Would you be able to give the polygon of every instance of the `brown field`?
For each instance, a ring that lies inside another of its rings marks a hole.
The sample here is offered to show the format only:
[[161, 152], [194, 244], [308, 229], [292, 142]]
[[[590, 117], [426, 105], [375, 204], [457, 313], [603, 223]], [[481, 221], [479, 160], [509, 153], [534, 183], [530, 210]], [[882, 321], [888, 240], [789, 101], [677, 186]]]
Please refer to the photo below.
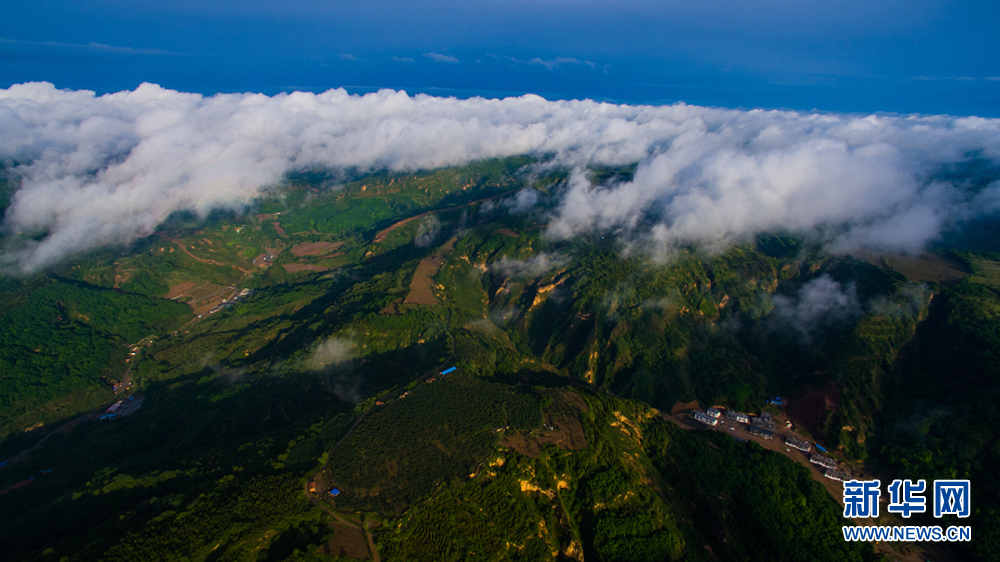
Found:
[[948, 285], [956, 283], [970, 274], [961, 263], [942, 255], [930, 253], [923, 253], [915, 257], [898, 254], [879, 254], [867, 252], [857, 252], [852, 255], [874, 265], [890, 268], [905, 276], [911, 281], [930, 281]]
[[404, 302], [412, 304], [433, 305], [439, 303], [433, 294], [434, 282], [434, 277], [444, 262], [443, 258], [436, 256], [431, 256], [421, 260], [414, 274], [410, 284], [410, 291]]
[[494, 231], [495, 234], [501, 234], [505, 235], [509, 237], [520, 237], [520, 235], [512, 230], [507, 228], [502, 228]]
[[369, 558], [369, 553], [366, 538], [360, 531], [347, 526], [339, 522], [332, 522], [329, 524], [335, 535], [324, 545], [319, 549], [319, 553], [341, 557], [347, 557], [357, 559], [365, 559]]
[[320, 272], [327, 271], [330, 269], [319, 265], [309, 264], [295, 263], [293, 264], [284, 264], [283, 266], [286, 271], [290, 273], [309, 271]]
[[434, 277], [444, 263], [445, 258], [451, 253], [457, 240], [456, 236], [452, 237], [436, 251], [435, 255], [427, 257], [421, 260], [411, 280], [409, 293], [403, 304], [412, 304], [433, 305], [439, 303], [433, 294], [434, 282]]
[[166, 298], [186, 304], [192, 308], [195, 314], [203, 314], [208, 312], [224, 300], [228, 298], [237, 290], [233, 287], [206, 282], [202, 283], [194, 282], [183, 282], [170, 287]]
[[399, 302], [393, 301], [381, 310], [379, 314], [384, 315], [394, 315], [399, 314], [398, 306]]
[[278, 234], [282, 236], [286, 236], [286, 231], [280, 226], [280, 222], [276, 221], [272, 224]]
[[319, 256], [328, 254], [337, 250], [345, 243], [341, 242], [327, 242], [320, 241], [300, 244], [291, 248], [291, 253], [297, 257], [308, 256]]

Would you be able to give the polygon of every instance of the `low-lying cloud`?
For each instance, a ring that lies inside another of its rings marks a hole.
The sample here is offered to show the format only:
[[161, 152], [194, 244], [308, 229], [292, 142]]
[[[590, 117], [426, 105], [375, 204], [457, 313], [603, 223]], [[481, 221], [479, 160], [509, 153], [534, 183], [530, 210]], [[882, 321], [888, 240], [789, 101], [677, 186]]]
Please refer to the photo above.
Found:
[[424, 218], [420, 223], [414, 242], [417, 247], [424, 248], [429, 247], [437, 238], [440, 233], [442, 224], [436, 215], [431, 214]]
[[[93, 92], [58, 90], [49, 83], [29, 83], [0, 90], [0, 156], [21, 183], [3, 222], [6, 231], [32, 233], [38, 241], [3, 251], [4, 260], [30, 272], [99, 245], [130, 241], [150, 233], [172, 212], [188, 209], [203, 214], [218, 208], [242, 209], [291, 171], [313, 168], [415, 170], [462, 164], [481, 159], [522, 154], [542, 155], [554, 166], [574, 169], [550, 220], [549, 237], [566, 238], [592, 231], [611, 232], [648, 252], [667, 253], [679, 244], [694, 243], [720, 248], [768, 229], [819, 233], [831, 247], [918, 250], [950, 223], [1000, 209], [1000, 185], [994, 184], [973, 195], [948, 182], [927, 179], [939, 165], [965, 160], [972, 154], [996, 161], [1000, 155], [1000, 120], [941, 116], [865, 116], [754, 110], [746, 111], [688, 106], [627, 106], [584, 101], [549, 101], [530, 95], [502, 100], [441, 98], [386, 90], [360, 97], [342, 90], [277, 95], [227, 94], [205, 97], [145, 84], [132, 91], [96, 96]], [[633, 181], [593, 186], [584, 170], [589, 166], [634, 164], [640, 162]], [[426, 57], [448, 62], [455, 57], [427, 52]]]
[[844, 285], [834, 280], [828, 275], [823, 275], [803, 285], [794, 297], [777, 295], [773, 297], [774, 309], [772, 320], [779, 324], [794, 329], [804, 341], [811, 342], [814, 334], [821, 327], [849, 321], [861, 316], [863, 311], [857, 296], [856, 286], [852, 283]]
[[343, 338], [331, 337], [319, 344], [306, 361], [306, 367], [310, 370], [316, 371], [326, 369], [343, 363], [350, 359], [354, 353], [355, 345], [354, 341], [348, 338]]
[[519, 260], [505, 256], [490, 265], [490, 269], [506, 277], [522, 279], [537, 277], [548, 272], [566, 265], [570, 260], [565, 256], [548, 254], [550, 253], [542, 252], [526, 260]]

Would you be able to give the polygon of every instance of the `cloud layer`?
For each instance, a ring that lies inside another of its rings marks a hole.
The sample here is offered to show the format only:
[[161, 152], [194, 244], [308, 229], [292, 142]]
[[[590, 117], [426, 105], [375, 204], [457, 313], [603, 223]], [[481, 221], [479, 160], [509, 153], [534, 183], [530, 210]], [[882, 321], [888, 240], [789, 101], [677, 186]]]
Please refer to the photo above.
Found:
[[[37, 244], [3, 254], [27, 272], [49, 265], [70, 254], [148, 234], [173, 211], [242, 207], [281, 180], [287, 171], [318, 166], [402, 170], [426, 169], [515, 154], [551, 155], [553, 165], [575, 168], [550, 224], [549, 235], [560, 239], [599, 229], [643, 240], [659, 252], [688, 241], [721, 246], [763, 230], [823, 231], [833, 245], [896, 249], [918, 249], [951, 221], [1000, 208], [1000, 186], [995, 184], [972, 196], [951, 184], [926, 180], [938, 165], [965, 160], [971, 152], [991, 160], [1000, 160], [1000, 120], [938, 116], [865, 116], [753, 110], [743, 111], [688, 106], [624, 106], [585, 101], [549, 101], [531, 95], [501, 100], [440, 98], [386, 90], [363, 96], [350, 96], [343, 90], [278, 95], [230, 94], [205, 97], [144, 84], [135, 90], [95, 97], [92, 92], [58, 90], [49, 83], [28, 83], [0, 90], [0, 160], [13, 164], [22, 183], [4, 219], [9, 232], [46, 232]], [[640, 162], [633, 182], [592, 186], [584, 170], [587, 166], [628, 164]]]

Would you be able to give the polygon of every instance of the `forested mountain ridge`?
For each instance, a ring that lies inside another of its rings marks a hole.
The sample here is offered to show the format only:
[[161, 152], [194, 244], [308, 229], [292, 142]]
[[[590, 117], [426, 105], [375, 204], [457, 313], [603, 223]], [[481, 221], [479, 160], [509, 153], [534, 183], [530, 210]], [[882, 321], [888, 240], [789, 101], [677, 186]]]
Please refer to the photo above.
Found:
[[[103, 559], [307, 560], [378, 553], [383, 559], [796, 560], [875, 560], [871, 546], [843, 542], [839, 506], [802, 468], [781, 455], [713, 433], [683, 431], [660, 415], [681, 402], [755, 412], [770, 407], [854, 469], [873, 466], [901, 477], [969, 477], [974, 481], [976, 539], [957, 557], [996, 560], [991, 531], [1000, 500], [987, 478], [1000, 421], [995, 414], [998, 289], [996, 255], [955, 251], [921, 259], [970, 276], [960, 281], [909, 280], [889, 262], [830, 255], [808, 240], [780, 232], [713, 254], [691, 247], [663, 262], [632, 254], [598, 235], [558, 241], [544, 235], [544, 214], [518, 208], [518, 194], [556, 191], [566, 173], [539, 174], [522, 158], [417, 174], [375, 174], [342, 185], [320, 172], [290, 178], [282, 191], [243, 215], [176, 216], [157, 233], [126, 248], [103, 249], [30, 279], [4, 281], [4, 385], [17, 390], [5, 395], [3, 460], [46, 440], [0, 473], [3, 486], [34, 476], [33, 483], [0, 496], [0, 542], [14, 546], [3, 556], [18, 560]], [[68, 423], [118, 399], [108, 386], [127, 371], [142, 408], [119, 420]], [[342, 491], [334, 501], [310, 504], [309, 481]], [[776, 394], [787, 398], [783, 409], [766, 405]], [[632, 170], [595, 170], [609, 178]], [[36, 338], [60, 351], [38, 350]], [[130, 346], [153, 334], [134, 355]]]

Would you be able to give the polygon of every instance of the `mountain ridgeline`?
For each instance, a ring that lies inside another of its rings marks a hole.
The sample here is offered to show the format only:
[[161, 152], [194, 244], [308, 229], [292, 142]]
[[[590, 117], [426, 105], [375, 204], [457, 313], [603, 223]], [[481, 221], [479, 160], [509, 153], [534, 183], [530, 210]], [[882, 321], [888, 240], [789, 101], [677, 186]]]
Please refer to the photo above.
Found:
[[[776, 231], [718, 253], [680, 247], [664, 262], [627, 250], [613, 232], [558, 240], [546, 235], [548, 214], [568, 176], [525, 157], [409, 174], [334, 175], [321, 170], [299, 173], [243, 213], [173, 216], [153, 235], [120, 247], [98, 250], [29, 278], [5, 278], [0, 285], [0, 390], [0, 488], [21, 482], [0, 495], [0, 560], [60, 560], [621, 560], [878, 560], [912, 546], [844, 542], [838, 500], [806, 467], [783, 454], [715, 432], [690, 430], [669, 413], [709, 405], [745, 412], [771, 411], [853, 471], [903, 478], [964, 478], [973, 485], [973, 542], [934, 552], [947, 560], [1000, 560], [1000, 487], [991, 481], [1000, 430], [1000, 256], [984, 245], [982, 231], [950, 234], [935, 252], [915, 257], [867, 254], [829, 255], [807, 237]], [[99, 420], [106, 407], [117, 401], [141, 405], [112, 420]], [[636, 168], [593, 170], [598, 180], [628, 179]]]

